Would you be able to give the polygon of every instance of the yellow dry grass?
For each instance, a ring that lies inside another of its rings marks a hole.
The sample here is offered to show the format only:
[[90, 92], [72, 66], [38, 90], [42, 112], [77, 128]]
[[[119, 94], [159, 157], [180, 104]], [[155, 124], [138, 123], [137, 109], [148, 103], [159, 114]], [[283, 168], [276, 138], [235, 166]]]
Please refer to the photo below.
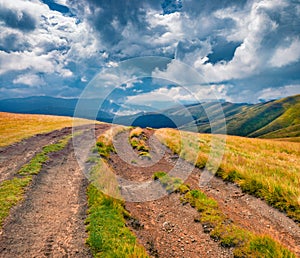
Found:
[[[271, 205], [287, 213], [291, 217], [300, 221], [300, 144], [297, 142], [290, 142], [260, 139], [247, 138], [234, 136], [227, 136], [224, 155], [219, 169], [217, 173], [225, 180], [235, 182], [240, 185], [242, 189], [258, 197], [263, 198]], [[210, 148], [213, 136], [206, 134], [199, 134], [188, 132], [182, 132], [172, 129], [160, 129], [156, 133], [160, 140], [172, 150], [187, 160], [194, 163], [199, 167], [209, 167], [210, 164], [206, 164], [207, 159], [210, 155]], [[210, 157], [211, 163], [214, 159]]]
[[[19, 114], [0, 112], [0, 147], [6, 146], [20, 141], [24, 139], [40, 133], [46, 133], [54, 130], [58, 130], [67, 127], [72, 127], [73, 121], [72, 117], [55, 116], [45, 115], [39, 115]], [[94, 121], [83, 119], [76, 118], [76, 125], [90, 124], [94, 123]]]

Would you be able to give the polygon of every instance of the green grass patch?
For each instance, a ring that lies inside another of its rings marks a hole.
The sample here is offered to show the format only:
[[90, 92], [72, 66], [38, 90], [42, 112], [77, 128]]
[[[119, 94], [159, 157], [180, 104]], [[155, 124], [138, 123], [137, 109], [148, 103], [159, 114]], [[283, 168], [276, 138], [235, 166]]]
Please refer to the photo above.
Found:
[[31, 181], [31, 176], [26, 176], [28, 177], [18, 178], [14, 178], [10, 180], [6, 180], [1, 183], [0, 186], [0, 226], [2, 226], [4, 219], [8, 216], [10, 209], [20, 201], [23, 199], [23, 194], [24, 196], [25, 189], [29, 184]]
[[181, 179], [170, 176], [166, 173], [162, 171], [157, 171], [159, 172], [155, 172], [152, 177], [155, 180], [159, 180], [161, 184], [166, 190], [168, 193], [180, 191], [179, 189], [182, 185], [183, 183]]
[[[98, 138], [95, 150], [100, 154], [103, 159], [99, 159], [95, 162], [95, 166], [91, 169], [89, 179], [91, 182], [87, 189], [88, 203], [88, 216], [86, 221], [87, 225], [88, 236], [87, 243], [90, 247], [94, 257], [138, 257], [148, 257], [146, 250], [138, 244], [135, 236], [126, 225], [126, 219], [132, 219], [129, 213], [125, 210], [124, 203], [121, 199], [119, 188], [115, 175], [105, 160], [109, 158], [110, 153], [115, 151], [113, 147], [112, 140], [113, 136], [127, 129], [123, 127], [117, 127], [112, 131], [107, 131]], [[132, 163], [137, 162], [133, 160]]]
[[136, 238], [130, 230], [126, 226], [126, 218], [129, 218], [130, 216], [124, 207], [124, 203], [121, 201], [105, 195], [94, 186], [90, 184], [87, 190], [88, 200], [88, 206], [89, 206], [87, 222], [88, 237], [87, 242], [91, 249], [94, 256], [95, 257], [149, 257], [148, 256], [144, 248], [138, 244]]
[[111, 152], [115, 152], [115, 150], [112, 144], [107, 144], [104, 142], [100, 141], [96, 143], [97, 148], [96, 146], [98, 152], [100, 156], [107, 159], [108, 158], [109, 158]]
[[42, 151], [34, 156], [30, 161], [30, 162], [24, 165], [18, 172], [18, 174], [23, 176], [30, 175], [34, 175], [38, 174], [41, 169], [43, 164], [48, 160], [48, 154], [55, 152], [57, 152], [63, 149], [72, 137], [72, 135], [68, 135], [56, 143], [48, 145], [43, 147]]

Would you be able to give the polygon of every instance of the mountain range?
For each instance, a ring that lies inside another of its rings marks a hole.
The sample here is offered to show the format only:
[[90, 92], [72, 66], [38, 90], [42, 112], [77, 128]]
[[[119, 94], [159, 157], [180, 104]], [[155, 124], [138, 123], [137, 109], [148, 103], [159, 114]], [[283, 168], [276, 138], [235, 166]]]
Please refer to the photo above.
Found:
[[[82, 100], [85, 107], [84, 118], [95, 118], [88, 114], [97, 114], [97, 120], [119, 124], [145, 127], [160, 128], [164, 127], [177, 128], [184, 130], [210, 133], [212, 127], [214, 133], [221, 133], [228, 132], [226, 134], [250, 137], [271, 138], [284, 138], [288, 137], [295, 138], [300, 137], [300, 95], [296, 95], [280, 99], [256, 104], [221, 102], [222, 103], [213, 102], [209, 102], [177, 106], [167, 109], [154, 112], [149, 107], [143, 106], [122, 106], [111, 101], [104, 101], [99, 112], [98, 107], [99, 100], [94, 99]], [[67, 99], [40, 96], [36, 97], [8, 99], [0, 100], [0, 111], [19, 113], [42, 114], [69, 116], [73, 116], [78, 99]], [[144, 110], [132, 115], [124, 116], [117, 112], [121, 109], [131, 113], [135, 110]], [[225, 118], [226, 124], [224, 122], [221, 118]]]

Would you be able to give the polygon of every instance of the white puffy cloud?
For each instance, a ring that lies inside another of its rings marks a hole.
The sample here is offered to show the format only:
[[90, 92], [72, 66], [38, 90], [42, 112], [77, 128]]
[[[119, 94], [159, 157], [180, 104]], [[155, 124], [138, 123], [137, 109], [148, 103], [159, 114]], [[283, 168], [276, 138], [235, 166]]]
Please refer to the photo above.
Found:
[[22, 52], [16, 52], [8, 53], [4, 51], [0, 51], [0, 65], [1, 63], [0, 71], [0, 75], [5, 73], [9, 71], [19, 71], [27, 69], [34, 70], [32, 71], [39, 72], [52, 73], [56, 70], [55, 63], [53, 59], [52, 60], [53, 56], [50, 52], [49, 56], [48, 54], [37, 55], [33, 52], [26, 51]]
[[273, 57], [271, 58], [270, 63], [273, 67], [281, 67], [300, 60], [300, 42], [299, 38], [296, 38], [292, 40], [289, 46], [285, 47], [280, 47], [277, 49], [276, 50]]
[[35, 74], [22, 74], [13, 80], [13, 83], [16, 84], [24, 84], [29, 86], [33, 86], [35, 87], [45, 85], [45, 81], [39, 76]]
[[252, 75], [259, 73], [262, 68], [267, 64], [269, 51], [263, 43], [263, 40], [271, 33], [277, 29], [277, 23], [268, 15], [268, 11], [281, 8], [285, 6], [284, 1], [275, 1], [271, 3], [270, 1], [261, 1], [259, 2], [254, 2], [249, 13], [240, 12], [233, 9], [218, 11], [215, 15], [219, 18], [232, 18], [237, 24], [237, 33], [230, 31], [233, 35], [228, 35], [228, 39], [242, 40], [242, 44], [236, 49], [232, 60], [225, 62], [220, 62], [214, 65], [210, 63], [203, 64], [201, 63], [197, 68], [202, 71], [205, 77], [209, 81], [213, 81], [218, 82], [233, 79], [245, 78]]
[[199, 86], [192, 91], [188, 87], [179, 86], [168, 88], [161, 88], [154, 90], [150, 92], [139, 94], [141, 95], [131, 96], [127, 97], [127, 103], [140, 105], [157, 106], [160, 101], [164, 105], [170, 107], [175, 105], [179, 103], [196, 103], [200, 101], [215, 100], [228, 98], [227, 93], [227, 88], [231, 86], [225, 85], [204, 85], [206, 86], [197, 85]]
[[88, 58], [92, 58], [99, 48], [97, 39], [86, 22], [78, 22], [78, 18], [64, 15], [56, 11], [50, 10], [48, 6], [38, 1], [23, 1], [19, 0], [13, 1], [0, 0], [0, 6], [5, 4], [5, 7], [16, 13], [28, 12], [37, 21], [36, 28], [32, 31], [24, 33], [16, 28], [10, 28], [0, 23], [0, 38], [6, 39], [12, 35], [14, 35], [15, 42], [18, 42], [17, 46], [24, 46], [21, 50], [10, 49], [10, 44], [3, 45], [4, 51], [0, 51], [0, 59], [3, 64], [0, 69], [0, 74], [12, 71], [18, 71], [32, 68], [32, 72], [57, 73], [64, 77], [69, 77], [73, 76], [73, 72], [67, 67], [70, 62], [75, 62], [79, 63]]

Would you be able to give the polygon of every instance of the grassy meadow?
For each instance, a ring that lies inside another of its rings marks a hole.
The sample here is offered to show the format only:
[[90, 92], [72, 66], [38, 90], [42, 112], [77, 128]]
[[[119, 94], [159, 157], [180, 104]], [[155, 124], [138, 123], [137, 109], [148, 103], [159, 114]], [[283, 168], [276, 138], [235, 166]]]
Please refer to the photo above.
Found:
[[[54, 130], [58, 130], [67, 127], [72, 127], [73, 123], [73, 118], [71, 117], [56, 116], [44, 115], [39, 115], [19, 114], [0, 112], [0, 147], [6, 146], [20, 141], [23, 139], [30, 137], [37, 134], [50, 132]], [[80, 119], [76, 118], [76, 125], [81, 125], [94, 123], [94, 121], [84, 119]]]
[[[286, 212], [289, 217], [293, 218], [296, 222], [300, 223], [300, 144], [296, 142], [290, 142], [248, 138], [233, 136], [227, 136], [224, 155], [221, 164], [216, 173], [220, 177], [225, 180], [236, 183], [241, 187], [243, 191], [265, 200], [267, 203], [280, 210]], [[179, 154], [183, 158], [201, 168], [213, 166], [214, 157], [210, 157], [210, 162], [206, 164], [208, 159], [212, 140], [212, 135], [178, 131], [173, 129], [160, 129], [156, 131], [156, 136], [175, 153]]]

